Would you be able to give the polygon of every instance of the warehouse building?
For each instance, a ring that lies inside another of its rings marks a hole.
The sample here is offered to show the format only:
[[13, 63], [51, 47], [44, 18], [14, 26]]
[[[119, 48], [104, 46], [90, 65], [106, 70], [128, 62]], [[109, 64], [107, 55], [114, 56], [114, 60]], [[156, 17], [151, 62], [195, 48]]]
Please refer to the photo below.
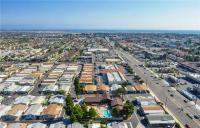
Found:
[[186, 79], [187, 79], [193, 83], [195, 83], [200, 84], [200, 75], [198, 74], [193, 73], [190, 73], [186, 74]]
[[168, 114], [155, 114], [153, 115], [147, 115], [146, 118], [148, 123], [148, 127], [151, 128], [162, 128], [160, 127], [167, 128], [173, 128], [175, 125], [175, 121], [172, 116], [171, 116]]

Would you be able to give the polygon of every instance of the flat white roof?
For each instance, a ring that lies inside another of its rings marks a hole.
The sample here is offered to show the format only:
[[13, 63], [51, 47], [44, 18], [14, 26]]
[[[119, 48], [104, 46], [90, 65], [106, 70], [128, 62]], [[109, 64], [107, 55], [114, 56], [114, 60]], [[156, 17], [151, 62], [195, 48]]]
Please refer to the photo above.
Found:
[[40, 104], [36, 104], [29, 106], [29, 107], [24, 114], [25, 115], [41, 115], [39, 114], [43, 111], [44, 107]]
[[167, 114], [157, 114], [153, 115], [148, 115], [146, 116], [149, 123], [152, 124], [171, 124], [175, 123], [175, 121], [171, 115]]

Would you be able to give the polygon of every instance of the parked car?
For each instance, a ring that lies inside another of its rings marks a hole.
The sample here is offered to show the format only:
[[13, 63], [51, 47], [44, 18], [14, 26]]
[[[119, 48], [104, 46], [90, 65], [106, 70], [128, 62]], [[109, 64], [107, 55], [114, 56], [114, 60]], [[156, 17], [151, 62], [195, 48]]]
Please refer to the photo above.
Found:
[[186, 99], [182, 100], [186, 103], [188, 102]]
[[174, 95], [172, 94], [169, 95], [172, 97], [174, 97]]
[[195, 120], [196, 119], [200, 119], [200, 114], [198, 115], [194, 115]]
[[192, 128], [187, 124], [185, 124], [185, 128]]

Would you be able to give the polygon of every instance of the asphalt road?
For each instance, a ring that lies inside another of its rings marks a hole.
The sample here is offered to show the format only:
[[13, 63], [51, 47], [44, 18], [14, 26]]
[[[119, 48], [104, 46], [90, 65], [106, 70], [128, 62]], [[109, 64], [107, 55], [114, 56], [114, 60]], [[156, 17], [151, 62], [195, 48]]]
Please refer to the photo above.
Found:
[[[165, 86], [165, 83], [157, 78], [151, 77], [152, 75], [152, 73], [144, 68], [137, 66], [144, 63], [140, 62], [133, 57], [133, 56], [126, 52], [118, 50], [116, 50], [116, 54], [117, 53], [123, 57], [128, 61], [128, 63], [139, 76], [145, 81], [147, 81], [147, 83], [148, 87], [151, 91], [161, 102], [165, 103], [167, 108], [179, 122], [183, 125], [188, 124], [193, 128], [200, 128], [200, 123], [198, 120], [189, 118], [186, 114], [186, 113], [193, 114], [191, 115], [195, 114], [200, 113], [195, 107], [194, 105], [191, 105], [191, 103], [186, 103], [182, 100], [186, 99], [178, 92], [176, 91], [171, 92], [168, 91], [169, 87]], [[172, 94], [175, 96], [170, 96], [170, 94]]]

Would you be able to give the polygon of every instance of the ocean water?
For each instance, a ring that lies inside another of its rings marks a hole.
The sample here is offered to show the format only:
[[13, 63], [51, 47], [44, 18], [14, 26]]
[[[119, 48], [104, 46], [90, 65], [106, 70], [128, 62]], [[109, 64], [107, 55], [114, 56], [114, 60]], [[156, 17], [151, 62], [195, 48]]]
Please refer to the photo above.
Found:
[[95, 29], [97, 30], [93, 29], [94, 30], [86, 29], [75, 29], [71, 30], [65, 30], [65, 32], [74, 33], [168, 33], [183, 34], [200, 34], [200, 30], [105, 30], [101, 29], [103, 30]]
[[69, 30], [65, 29], [7, 29], [3, 30], [0, 30], [0, 32], [9, 31], [18, 32], [22, 31], [20, 32], [39, 32], [37, 31], [42, 32], [57, 32], [74, 33], [164, 33], [185, 34], [196, 34], [200, 35], [200, 30], [115, 30], [109, 29], [111, 30], [105, 29], [67, 29]]

